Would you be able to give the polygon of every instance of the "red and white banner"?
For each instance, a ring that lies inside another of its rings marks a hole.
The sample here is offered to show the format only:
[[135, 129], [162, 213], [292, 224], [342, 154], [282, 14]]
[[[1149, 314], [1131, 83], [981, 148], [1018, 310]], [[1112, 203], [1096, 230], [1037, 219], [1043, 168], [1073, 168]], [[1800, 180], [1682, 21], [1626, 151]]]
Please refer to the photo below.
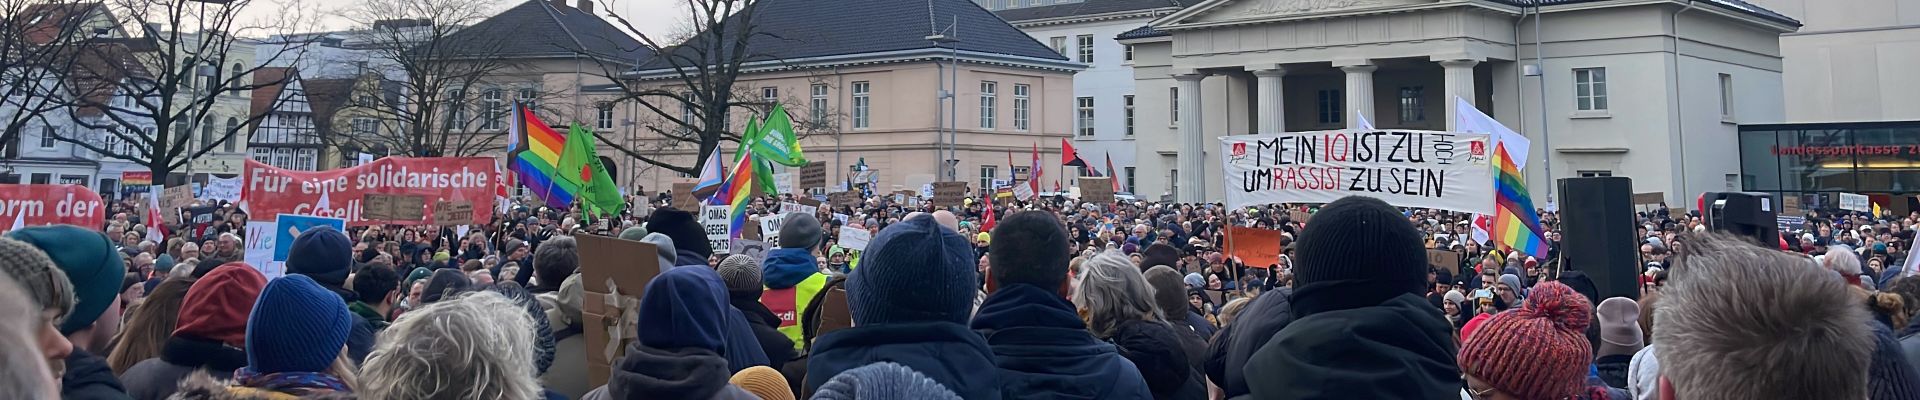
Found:
[[[284, 214], [308, 215], [346, 219], [350, 226], [385, 224], [415, 225], [426, 224], [426, 220], [367, 220], [362, 218], [362, 200], [366, 194], [398, 194], [423, 196], [427, 205], [442, 200], [458, 203], [469, 202], [475, 209], [492, 210], [494, 205], [497, 175], [492, 157], [452, 157], [418, 158], [387, 157], [354, 167], [315, 172], [284, 169], [251, 160], [247, 161], [243, 176], [245, 180], [242, 197], [248, 211], [258, 219]], [[473, 224], [485, 224], [491, 221], [492, 213], [474, 213]]]
[[31, 226], [54, 224], [69, 224], [98, 230], [104, 226], [105, 214], [101, 197], [95, 192], [84, 186], [61, 184], [0, 184], [0, 221], [11, 221], [3, 228], [10, 230]]

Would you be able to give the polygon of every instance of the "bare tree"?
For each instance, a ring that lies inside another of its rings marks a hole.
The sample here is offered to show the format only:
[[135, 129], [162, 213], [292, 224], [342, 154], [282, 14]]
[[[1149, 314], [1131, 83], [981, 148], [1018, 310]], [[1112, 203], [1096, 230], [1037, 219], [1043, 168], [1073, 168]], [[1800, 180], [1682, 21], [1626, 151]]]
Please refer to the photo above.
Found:
[[[295, 0], [280, 2], [261, 0], [234, 0], [222, 3], [169, 0], [107, 0], [103, 4], [138, 32], [131, 38], [90, 38], [77, 51], [72, 74], [78, 75], [73, 93], [62, 102], [75, 110], [71, 117], [83, 128], [104, 131], [105, 136], [129, 144], [128, 149], [112, 149], [94, 135], [80, 132], [63, 133], [56, 138], [111, 158], [126, 160], [146, 167], [157, 177], [164, 177], [218, 148], [234, 149], [228, 143], [245, 137], [243, 133], [265, 115], [247, 112], [251, 91], [284, 82], [253, 80], [253, 73], [266, 66], [301, 57], [298, 47], [285, 47], [271, 54], [255, 55], [252, 42], [244, 37], [299, 29], [310, 21], [310, 10]], [[242, 12], [254, 8], [273, 9], [271, 18], [260, 21], [242, 21]], [[197, 129], [201, 140], [192, 140]], [[220, 111], [240, 111], [223, 115]]]
[[75, 46], [81, 41], [100, 34], [95, 29], [111, 29], [114, 22], [105, 15], [103, 8], [93, 3], [57, 3], [47, 0], [0, 0], [0, 154], [8, 153], [32, 122], [46, 123], [49, 118], [63, 118], [56, 112], [64, 109], [58, 98], [67, 95], [67, 72], [71, 67]]

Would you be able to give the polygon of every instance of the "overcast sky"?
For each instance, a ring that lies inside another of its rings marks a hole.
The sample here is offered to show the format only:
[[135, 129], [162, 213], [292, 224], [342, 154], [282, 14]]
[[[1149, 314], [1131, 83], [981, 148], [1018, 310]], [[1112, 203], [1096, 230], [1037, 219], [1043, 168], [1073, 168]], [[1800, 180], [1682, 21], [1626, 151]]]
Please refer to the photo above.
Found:
[[[650, 36], [666, 35], [685, 11], [685, 0], [594, 0], [597, 14], [606, 15], [603, 4], [612, 3], [612, 11], [627, 19], [638, 29]], [[350, 0], [344, 1], [322, 0], [302, 0], [306, 1], [318, 1], [326, 7], [335, 7], [326, 10], [317, 22], [321, 30], [340, 30], [352, 28], [353, 23], [331, 12], [341, 7], [351, 7], [361, 1], [391, 1], [389, 0]], [[243, 12], [240, 21], [251, 21], [260, 20], [282, 10], [277, 7], [269, 6], [269, 1], [255, 1], [253, 5]], [[475, 0], [480, 1], [492, 2], [497, 12], [528, 0]], [[573, 3], [580, 0], [567, 0]]]

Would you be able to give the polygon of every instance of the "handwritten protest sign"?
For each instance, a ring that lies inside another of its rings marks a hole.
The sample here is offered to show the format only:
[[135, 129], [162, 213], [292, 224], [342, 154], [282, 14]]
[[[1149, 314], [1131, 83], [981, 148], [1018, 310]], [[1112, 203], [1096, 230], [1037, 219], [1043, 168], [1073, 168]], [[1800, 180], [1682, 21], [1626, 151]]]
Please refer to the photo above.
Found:
[[[483, 157], [454, 157], [420, 158], [386, 157], [365, 165], [317, 172], [290, 170], [248, 160], [243, 176], [245, 180], [242, 196], [254, 215], [298, 214], [344, 218], [350, 227], [383, 224], [418, 225], [428, 222], [421, 219], [376, 220], [364, 217], [362, 200], [369, 193], [416, 195], [431, 201], [467, 202], [472, 207], [487, 210], [494, 209], [496, 182], [494, 159]], [[493, 212], [473, 214], [473, 223], [486, 224], [492, 222]]]
[[1228, 226], [1227, 253], [1249, 267], [1266, 268], [1278, 264], [1281, 251], [1281, 231], [1248, 227], [1234, 226]]
[[1352, 195], [1378, 198], [1394, 206], [1431, 208], [1486, 214], [1493, 213], [1492, 151], [1486, 134], [1424, 131], [1386, 130], [1378, 131], [1327, 131], [1225, 136], [1220, 138], [1227, 204], [1230, 208], [1279, 203], [1326, 203]]
[[859, 193], [853, 192], [836, 192], [828, 195], [828, 203], [835, 207], [853, 207], [858, 206], [861, 201]]
[[474, 208], [472, 204], [467, 202], [451, 202], [443, 200], [435, 203], [433, 212], [434, 214], [434, 225], [447, 226], [472, 224], [475, 218]]
[[818, 188], [822, 188], [826, 187], [826, 182], [827, 168], [825, 161], [809, 163], [801, 169], [800, 176], [800, 188], [805, 189]]
[[1845, 210], [1861, 212], [1866, 212], [1871, 211], [1870, 197], [1865, 195], [1850, 193], [1839, 193], [1838, 197], [1839, 201], [1839, 208]]
[[839, 246], [858, 251], [863, 251], [871, 241], [871, 233], [867, 230], [856, 228], [849, 226], [842, 226], [839, 233]]
[[796, 213], [805, 214], [817, 214], [818, 206], [810, 206], [792, 202], [781, 202], [780, 214], [792, 214]]
[[969, 186], [968, 182], [961, 181], [957, 182], [936, 182], [932, 183], [932, 201], [935, 206], [940, 207], [958, 206], [962, 204], [963, 200], [966, 196]]
[[[0, 224], [10, 224], [16, 220], [27, 226], [55, 224], [68, 224], [97, 229], [105, 224], [105, 213], [101, 196], [84, 186], [59, 184], [0, 184]], [[21, 228], [13, 226], [4, 226], [8, 230]]]
[[241, 197], [242, 185], [243, 181], [240, 177], [230, 178], [216, 178], [209, 178], [208, 184], [204, 189], [200, 198], [208, 200], [217, 200], [231, 202], [238, 202]]
[[1082, 201], [1090, 203], [1104, 204], [1114, 202], [1115, 197], [1112, 188], [1111, 178], [1099, 177], [1080, 177], [1078, 180], [1078, 187], [1080, 188]]

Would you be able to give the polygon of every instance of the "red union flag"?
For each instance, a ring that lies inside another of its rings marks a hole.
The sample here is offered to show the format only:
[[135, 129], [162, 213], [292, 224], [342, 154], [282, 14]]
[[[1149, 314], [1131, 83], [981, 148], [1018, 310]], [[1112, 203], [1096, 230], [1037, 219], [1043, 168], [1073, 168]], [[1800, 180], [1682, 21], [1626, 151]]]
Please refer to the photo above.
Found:
[[[423, 220], [369, 220], [362, 218], [361, 200], [368, 194], [420, 195], [428, 205], [441, 200], [471, 203], [476, 210], [493, 210], [495, 200], [497, 175], [493, 159], [482, 157], [452, 157], [418, 158], [387, 157], [354, 167], [314, 172], [283, 169], [250, 160], [246, 164], [242, 197], [248, 212], [261, 219], [281, 214], [311, 215], [346, 219], [351, 226], [383, 224], [417, 225], [429, 223]], [[474, 213], [473, 224], [490, 223], [493, 212]]]
[[[71, 224], [97, 230], [104, 226], [105, 216], [101, 196], [84, 186], [59, 184], [0, 184], [0, 223], [9, 224], [4, 228], [11, 230], [29, 226], [56, 224]], [[23, 226], [15, 226], [14, 220]]]

